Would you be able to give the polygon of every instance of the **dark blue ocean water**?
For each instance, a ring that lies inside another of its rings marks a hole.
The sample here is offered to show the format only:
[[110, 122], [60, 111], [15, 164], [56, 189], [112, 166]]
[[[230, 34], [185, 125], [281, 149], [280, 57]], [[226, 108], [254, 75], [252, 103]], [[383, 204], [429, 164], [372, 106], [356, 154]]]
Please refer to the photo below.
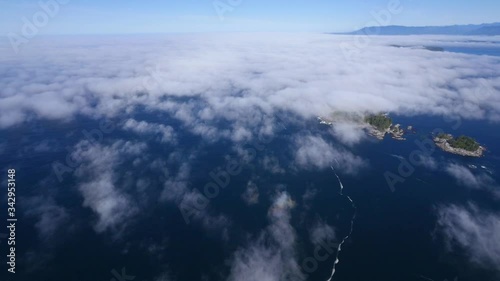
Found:
[[[75, 144], [82, 140], [82, 131], [98, 128], [98, 121], [80, 117], [69, 123], [34, 121], [21, 127], [0, 131], [4, 151], [0, 161], [2, 186], [6, 186], [4, 174], [8, 168], [15, 168], [17, 176], [17, 204], [19, 221], [17, 225], [17, 272], [15, 278], [7, 279], [5, 261], [1, 259], [0, 280], [83, 280], [88, 281], [113, 280], [112, 270], [124, 269], [138, 281], [151, 280], [166, 271], [173, 280], [226, 280], [232, 254], [258, 237], [269, 224], [267, 217], [273, 195], [280, 190], [286, 190], [296, 202], [291, 221], [299, 237], [297, 251], [299, 261], [311, 255], [312, 249], [307, 237], [311, 224], [318, 217], [335, 227], [340, 239], [349, 232], [354, 210], [345, 196], [339, 195], [339, 185], [332, 169], [310, 171], [293, 169], [293, 138], [299, 135], [321, 136], [333, 146], [342, 147], [323, 126], [313, 120], [286, 123], [286, 129], [281, 132], [250, 162], [210, 204], [210, 213], [227, 215], [232, 224], [225, 233], [217, 229], [209, 232], [199, 224], [185, 224], [176, 204], [158, 201], [164, 184], [157, 173], [124, 161], [118, 166], [119, 186], [138, 199], [141, 195], [125, 184], [128, 176], [151, 179], [146, 199], [138, 214], [118, 238], [111, 233], [97, 234], [91, 225], [97, 219], [91, 210], [83, 206], [74, 175], [68, 175], [59, 183], [52, 170], [53, 161], [63, 161]], [[345, 188], [344, 193], [351, 197], [357, 207], [353, 233], [343, 246], [334, 280], [344, 281], [361, 280], [372, 281], [431, 280], [496, 281], [499, 276], [471, 264], [465, 252], [447, 250], [436, 226], [436, 209], [444, 204], [466, 205], [471, 202], [486, 210], [500, 211], [500, 207], [489, 191], [460, 186], [444, 169], [448, 163], [485, 166], [488, 171], [478, 168], [475, 173], [488, 173], [496, 182], [500, 182], [500, 134], [496, 122], [461, 120], [459, 125], [440, 116], [392, 116], [397, 123], [415, 126], [416, 133], [407, 135], [407, 141], [398, 141], [388, 138], [383, 141], [370, 139], [347, 149], [367, 160], [370, 165], [355, 176], [338, 171]], [[225, 165], [228, 157], [237, 157], [228, 141], [209, 143], [187, 132], [169, 116], [158, 113], [138, 112], [129, 117], [174, 126], [180, 137], [178, 145], [168, 145], [119, 130], [105, 136], [100, 144], [108, 145], [117, 140], [139, 141], [148, 143], [147, 153], [163, 159], [180, 150], [184, 156], [196, 152], [197, 156], [191, 160], [190, 188], [200, 188], [211, 180], [209, 173], [216, 167]], [[420, 166], [392, 191], [384, 178], [387, 171], [396, 173], [402, 157], [406, 159], [418, 148], [415, 142], [429, 139], [436, 128], [458, 135], [464, 134], [473, 136], [489, 150], [483, 158], [466, 158], [449, 154], [436, 149], [429, 155], [436, 161], [438, 169], [433, 170]], [[71, 219], [48, 238], [40, 237], [35, 226], [39, 218], [29, 214], [33, 204], [29, 202], [35, 197], [50, 200], [67, 209]], [[240, 197], [250, 179], [259, 186], [261, 197], [259, 204], [252, 206], [244, 205]], [[277, 175], [270, 173], [257, 164], [266, 156], [275, 156], [287, 172]], [[326, 280], [330, 274], [334, 258], [333, 254], [310, 276], [309, 280]], [[480, 55], [499, 55], [498, 49], [444, 48], [449, 51]], [[303, 197], [307, 190], [317, 192], [312, 202], [306, 202]], [[0, 240], [0, 256], [7, 252], [6, 240]], [[6, 207], [3, 203], [0, 208], [0, 221], [6, 220]], [[50, 149], [41, 151], [34, 148], [44, 140]], [[180, 167], [173, 164], [168, 169], [174, 172]], [[2, 202], [6, 202], [5, 193], [2, 193]], [[163, 246], [151, 249], [151, 244]]]
[[[121, 238], [114, 238], [109, 234], [96, 234], [90, 225], [96, 218], [89, 208], [82, 208], [82, 199], [75, 187], [75, 179], [69, 176], [62, 183], [55, 180], [51, 165], [55, 159], [63, 159], [67, 154], [65, 147], [73, 145], [81, 139], [80, 130], [96, 128], [97, 122], [82, 118], [77, 121], [65, 124], [43, 122], [2, 132], [8, 148], [1, 161], [2, 168], [12, 167], [17, 170], [20, 221], [17, 232], [19, 261], [17, 280], [111, 280], [111, 270], [125, 267], [127, 272], [147, 281], [166, 271], [177, 280], [222, 280], [229, 273], [228, 261], [235, 250], [257, 237], [268, 224], [267, 213], [271, 203], [270, 199], [278, 186], [288, 191], [297, 204], [292, 213], [292, 223], [300, 237], [299, 252], [303, 258], [311, 254], [311, 248], [307, 241], [307, 234], [313, 219], [319, 217], [335, 226], [340, 237], [347, 234], [353, 210], [346, 198], [339, 195], [337, 179], [330, 169], [315, 171], [298, 171], [287, 167], [292, 161], [290, 140], [296, 135], [309, 134], [321, 136], [333, 145], [339, 146], [325, 127], [312, 120], [302, 124], [287, 124], [287, 129], [269, 144], [257, 158], [274, 154], [286, 170], [286, 174], [274, 175], [259, 168], [258, 161], [246, 165], [242, 173], [231, 179], [231, 183], [211, 204], [212, 212], [228, 214], [232, 224], [224, 240], [217, 230], [210, 232], [195, 224], [186, 225], [175, 204], [157, 202], [162, 187], [160, 182], [152, 182], [149, 204], [131, 224]], [[470, 265], [466, 256], [447, 252], [439, 235], [433, 235], [436, 225], [435, 208], [443, 204], [452, 203], [462, 205], [470, 201], [490, 210], [499, 209], [487, 191], [473, 190], [459, 185], [442, 169], [446, 163], [453, 162], [468, 165], [486, 166], [492, 173], [492, 177], [498, 182], [500, 139], [498, 125], [482, 121], [461, 121], [460, 127], [454, 131], [455, 121], [450, 122], [440, 117], [417, 116], [413, 117], [393, 116], [396, 122], [416, 127], [416, 133], [407, 135], [407, 141], [388, 139], [383, 141], [369, 140], [353, 147], [351, 151], [369, 161], [369, 167], [356, 176], [339, 173], [345, 187], [345, 193], [351, 197], [357, 207], [357, 215], [352, 236], [345, 242], [334, 280], [422, 280], [421, 275], [436, 280], [451, 280], [456, 276], [461, 280], [496, 280], [491, 273]], [[392, 192], [383, 176], [386, 171], [396, 172], [400, 161], [395, 155], [406, 158], [417, 148], [415, 141], [429, 138], [432, 131], [438, 127], [453, 133], [472, 135], [489, 149], [484, 158], [465, 158], [448, 154], [436, 149], [431, 155], [441, 167], [434, 171], [415, 165], [415, 172]], [[38, 237], [34, 226], [37, 220], [28, 214], [27, 200], [34, 196], [50, 197], [70, 211], [72, 223], [56, 232], [53, 237], [45, 241]], [[213, 168], [225, 164], [225, 155], [231, 155], [226, 142], [206, 144], [196, 137], [186, 134], [179, 146], [187, 152], [194, 146], [203, 146], [203, 153], [192, 162], [191, 187], [200, 187], [210, 180], [208, 174]], [[261, 190], [261, 201], [258, 205], [247, 207], [240, 199], [248, 180], [254, 180]], [[122, 175], [129, 174], [153, 179], [158, 176], [147, 170], [138, 169], [125, 162], [120, 167]], [[320, 264], [319, 269], [312, 274], [310, 280], [327, 280], [334, 257]], [[167, 157], [174, 148], [149, 141], [150, 153]], [[33, 152], [33, 145], [43, 139], [50, 140], [55, 150], [39, 153]], [[117, 131], [103, 139], [104, 144], [118, 139], [141, 140], [128, 133]], [[307, 211], [302, 197], [308, 188], [316, 190], [317, 195]], [[152, 252], [144, 247], [152, 241], [165, 247]], [[166, 120], [161, 116], [142, 116], [149, 121]], [[6, 252], [6, 243], [1, 243], [0, 250]]]
[[[416, 134], [407, 136], [407, 141], [386, 140], [360, 146], [360, 154], [370, 159], [370, 171], [359, 178], [346, 180], [346, 185], [353, 187], [349, 191], [357, 204], [359, 213], [356, 223], [356, 228], [350, 244], [343, 254], [345, 270], [338, 273], [339, 280], [422, 280], [421, 275], [436, 280], [453, 280], [457, 275], [459, 280], [497, 280], [491, 273], [479, 270], [466, 262], [467, 256], [459, 256], [455, 253], [447, 253], [440, 237], [435, 231], [436, 207], [445, 204], [467, 205], [470, 201], [488, 210], [499, 211], [500, 207], [491, 194], [483, 190], [473, 190], [459, 185], [445, 172], [443, 166], [450, 162], [468, 165], [486, 166], [492, 173], [492, 177], [498, 182], [498, 174], [500, 162], [496, 152], [500, 147], [500, 137], [497, 132], [498, 125], [482, 121], [461, 121], [460, 127], [455, 130], [456, 121], [449, 122], [437, 117], [416, 117], [406, 118], [399, 116], [394, 118], [403, 124], [410, 124], [416, 126]], [[442, 129], [457, 135], [464, 134], [474, 136], [489, 149], [484, 158], [466, 158], [446, 153], [437, 149], [431, 154], [438, 164], [438, 169], [433, 171], [417, 165], [413, 174], [402, 183], [397, 185], [395, 192], [391, 192], [383, 176], [386, 171], [396, 172], [401, 160], [391, 155], [401, 156], [408, 160], [411, 152], [420, 149], [414, 141], [430, 139], [429, 133], [437, 129]], [[352, 246], [352, 251], [346, 250]], [[361, 273], [358, 268], [364, 268]]]
[[[324, 221], [337, 227], [338, 234], [345, 236], [349, 230], [353, 210], [348, 200], [338, 194], [339, 185], [331, 170], [305, 172], [289, 169], [286, 174], [273, 175], [263, 170], [257, 162], [266, 155], [275, 155], [284, 164], [291, 163], [290, 147], [293, 134], [303, 134], [304, 127], [290, 124], [287, 130], [267, 144], [264, 151], [258, 153], [255, 160], [245, 165], [242, 172], [231, 179], [230, 183], [210, 205], [210, 213], [224, 213], [231, 221], [231, 228], [225, 234], [217, 229], [210, 231], [196, 223], [186, 224], [176, 204], [158, 201], [163, 185], [156, 172], [136, 167], [126, 161], [119, 165], [117, 173], [121, 177], [116, 186], [134, 195], [134, 190], [125, 184], [127, 176], [151, 179], [152, 183], [148, 190], [148, 204], [142, 207], [139, 214], [119, 238], [108, 232], [97, 234], [91, 227], [96, 218], [90, 209], [82, 207], [82, 197], [76, 188], [78, 184], [72, 173], [66, 174], [62, 182], [58, 182], [51, 165], [56, 161], [63, 162], [71, 148], [83, 138], [82, 130], [91, 131], [99, 126], [97, 121], [81, 118], [70, 123], [34, 122], [28, 126], [7, 130], [3, 134], [6, 151], [0, 163], [4, 171], [8, 168], [16, 169], [19, 222], [17, 230], [18, 271], [16, 280], [110, 280], [113, 276], [111, 270], [125, 268], [127, 272], [143, 280], [150, 280], [166, 271], [176, 280], [219, 280], [228, 274], [228, 262], [235, 250], [256, 239], [269, 223], [267, 216], [274, 194], [280, 190], [285, 190], [292, 196], [298, 207], [293, 210], [292, 223], [300, 236], [307, 237], [313, 221], [319, 216]], [[228, 149], [229, 142], [205, 143], [198, 137], [189, 134], [181, 135], [179, 145], [169, 146], [118, 130], [100, 140], [99, 145], [108, 145], [117, 140], [146, 141], [149, 147], [148, 153], [167, 160], [172, 152], [181, 150], [186, 154], [195, 149], [199, 152], [196, 158], [190, 161], [192, 172], [189, 178], [190, 188], [202, 188], [208, 182], [212, 181], [208, 174], [215, 168], [226, 164], [226, 156], [238, 157]], [[34, 196], [52, 200], [69, 211], [71, 219], [67, 227], [60, 228], [49, 239], [43, 239], [37, 235], [36, 225], [38, 218], [28, 214], [32, 205], [27, 204]], [[247, 207], [240, 198], [250, 179], [260, 187], [261, 199], [258, 205]], [[309, 276], [325, 280], [330, 273], [334, 259], [333, 255]], [[167, 121], [166, 116], [137, 114], [136, 118], [152, 122], [175, 123]], [[302, 197], [308, 188], [316, 190], [319, 194], [312, 202], [302, 202]], [[41, 140], [50, 142], [51, 151], [35, 152], [34, 148]], [[307, 247], [308, 239], [301, 239], [300, 253], [306, 257], [312, 250]], [[150, 251], [148, 244], [163, 245], [161, 249]], [[2, 210], [1, 220], [6, 220], [6, 210]], [[6, 243], [1, 243], [0, 250], [6, 252]], [[178, 169], [178, 165], [171, 165], [171, 171]], [[306, 212], [304, 204], [311, 205]], [[177, 132], [182, 133], [182, 128], [177, 127]]]

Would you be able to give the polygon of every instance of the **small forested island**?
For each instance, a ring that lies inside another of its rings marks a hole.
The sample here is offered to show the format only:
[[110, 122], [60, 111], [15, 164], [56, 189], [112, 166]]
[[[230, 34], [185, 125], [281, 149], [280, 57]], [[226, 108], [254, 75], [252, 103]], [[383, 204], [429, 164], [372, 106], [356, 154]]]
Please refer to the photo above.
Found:
[[485, 150], [476, 140], [470, 137], [466, 136], [460, 136], [456, 138], [450, 134], [440, 133], [434, 139], [434, 141], [438, 147], [447, 152], [463, 156], [476, 157], [481, 157]]
[[[382, 140], [386, 134], [391, 134], [393, 139], [400, 140], [405, 140], [403, 136], [405, 132], [398, 123], [394, 125], [392, 119], [386, 114], [371, 114], [367, 115], [362, 113], [356, 113], [337, 111], [332, 113], [329, 117], [317, 117], [320, 123], [325, 125], [332, 126], [336, 123], [347, 123], [355, 125], [368, 130], [369, 134], [377, 138]], [[413, 126], [408, 126], [408, 132], [414, 132]]]
[[392, 119], [386, 115], [382, 114], [378, 114], [380, 115], [370, 115], [365, 118], [365, 122], [369, 124], [375, 128], [380, 131], [384, 131], [388, 129], [389, 129], [392, 124]]
[[391, 134], [393, 139], [402, 140], [406, 140], [403, 138], [404, 130], [400, 128], [402, 126], [399, 124], [393, 125], [393, 122], [391, 118], [385, 114], [377, 114], [375, 115], [370, 115], [366, 116], [364, 121], [370, 126], [370, 134], [375, 137], [379, 139], [383, 139], [387, 133]]
[[[332, 113], [329, 117], [318, 117], [319, 123], [331, 126], [335, 126], [335, 123], [347, 123], [352, 124], [369, 132], [369, 134], [381, 140], [385, 137], [386, 134], [390, 134], [394, 140], [406, 140], [402, 136], [406, 133], [416, 133], [415, 129], [410, 125], [407, 126], [406, 130], [403, 130], [400, 124], [393, 125], [393, 120], [386, 114], [373, 114], [337, 111]], [[487, 149], [482, 146], [473, 138], [466, 136], [453, 137], [451, 134], [441, 133], [433, 137], [436, 146], [447, 152], [459, 155], [473, 157], [481, 157]]]

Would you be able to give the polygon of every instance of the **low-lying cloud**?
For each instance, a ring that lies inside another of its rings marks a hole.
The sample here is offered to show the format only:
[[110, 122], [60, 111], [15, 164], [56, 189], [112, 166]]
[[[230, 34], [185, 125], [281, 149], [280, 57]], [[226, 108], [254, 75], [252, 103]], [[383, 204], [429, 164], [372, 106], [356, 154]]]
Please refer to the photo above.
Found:
[[457, 164], [451, 163], [446, 168], [446, 172], [456, 179], [458, 184], [463, 185], [467, 187], [476, 188], [487, 187], [493, 183], [493, 179], [487, 175], [483, 173], [479, 175], [473, 174], [471, 170], [464, 166]]
[[452, 251], [455, 245], [466, 251], [471, 261], [485, 268], [493, 268], [498, 270], [498, 264], [500, 264], [500, 227], [500, 213], [485, 212], [474, 205], [464, 207], [452, 205], [442, 206], [438, 211], [438, 219], [437, 223], [438, 229], [444, 236], [447, 243]]
[[[42, 119], [68, 121], [80, 113], [95, 118], [118, 115], [138, 107], [167, 113], [184, 124], [191, 131], [210, 138], [225, 137], [238, 142], [252, 137], [252, 133], [277, 129], [262, 120], [262, 116], [283, 112], [306, 118], [329, 114], [335, 110], [351, 112], [392, 112], [400, 114], [429, 114], [458, 116], [470, 119], [487, 119], [500, 122], [500, 71], [498, 58], [429, 51], [421, 49], [395, 48], [391, 44], [407, 44], [426, 45], [445, 40], [468, 42], [464, 38], [408, 37], [377, 37], [354, 58], [346, 59], [339, 46], [351, 37], [327, 35], [255, 34], [208, 34], [202, 35], [176, 35], [149, 37], [124, 36], [115, 38], [93, 37], [67, 37], [42, 39], [27, 46], [22, 57], [0, 56], [0, 128], [18, 125], [33, 119]], [[346, 143], [356, 143], [361, 136], [359, 131], [343, 126], [336, 129], [335, 134]], [[138, 121], [130, 125], [136, 129], [159, 131]], [[227, 120], [233, 125], [221, 131], [215, 124]], [[167, 140], [171, 133], [165, 131]]]
[[496, 197], [500, 198], [500, 187], [490, 175], [483, 171], [473, 172], [468, 168], [459, 164], [449, 163], [445, 170], [448, 174], [454, 178], [457, 184], [473, 189], [477, 189], [486, 190], [490, 192], [496, 196]]
[[92, 145], [87, 141], [82, 141], [76, 146], [74, 151], [71, 156], [82, 164], [76, 169], [75, 174], [78, 180], [78, 188], [83, 198], [83, 206], [91, 209], [97, 217], [94, 227], [97, 232], [103, 232], [107, 230], [112, 230], [119, 234], [125, 227], [131, 218], [137, 213], [138, 209], [137, 205], [132, 198], [117, 185], [117, 181], [119, 177], [116, 170], [125, 157], [140, 157], [146, 148], [145, 144], [120, 141], [117, 141], [108, 146], [97, 144]]
[[366, 165], [366, 162], [361, 158], [342, 148], [337, 149], [320, 137], [314, 136], [305, 136], [303, 137], [297, 137], [295, 141], [295, 163], [298, 167], [306, 169], [323, 169], [332, 166], [339, 168], [343, 173], [354, 174]]
[[291, 211], [294, 206], [294, 203], [287, 192], [281, 192], [276, 197], [268, 213], [269, 226], [264, 230], [256, 240], [251, 242], [246, 248], [239, 249], [234, 255], [231, 266], [231, 271], [227, 281], [253, 281], [268, 280], [272, 281], [291, 280], [304, 280], [305, 278], [297, 261], [296, 244], [297, 235], [291, 223]]

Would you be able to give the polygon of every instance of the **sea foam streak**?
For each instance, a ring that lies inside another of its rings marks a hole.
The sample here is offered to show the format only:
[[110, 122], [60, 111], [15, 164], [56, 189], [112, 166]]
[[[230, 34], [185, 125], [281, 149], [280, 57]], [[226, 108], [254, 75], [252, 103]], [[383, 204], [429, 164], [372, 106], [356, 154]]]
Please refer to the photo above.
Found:
[[[332, 273], [328, 281], [332, 280], [335, 273], [336, 267], [336, 266], [339, 262], [339, 256], [341, 249], [341, 248], [345, 241], [349, 238], [353, 231], [354, 222], [356, 217], [356, 207], [354, 203], [350, 197], [346, 195], [345, 196], [351, 203], [354, 209], [354, 213], [351, 221], [350, 230], [348, 234], [343, 239], [339, 245], [337, 251], [336, 258], [335, 262], [333, 266]], [[340, 187], [340, 195], [344, 196], [343, 192], [344, 187], [340, 179], [333, 166], [331, 166], [331, 168], [335, 174], [338, 180]]]

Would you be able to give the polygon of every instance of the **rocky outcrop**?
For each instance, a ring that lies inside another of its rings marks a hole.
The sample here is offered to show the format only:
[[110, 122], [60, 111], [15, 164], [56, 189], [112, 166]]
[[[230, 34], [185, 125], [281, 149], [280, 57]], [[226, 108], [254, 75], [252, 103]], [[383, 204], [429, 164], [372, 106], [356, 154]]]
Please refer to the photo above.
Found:
[[455, 154], [463, 156], [474, 157], [480, 157], [484, 154], [485, 148], [481, 146], [476, 150], [474, 151], [469, 151], [464, 149], [452, 147], [449, 143], [448, 140], [453, 139], [451, 138], [453, 137], [450, 136], [446, 137], [436, 137], [433, 139], [436, 145], [444, 151]]

